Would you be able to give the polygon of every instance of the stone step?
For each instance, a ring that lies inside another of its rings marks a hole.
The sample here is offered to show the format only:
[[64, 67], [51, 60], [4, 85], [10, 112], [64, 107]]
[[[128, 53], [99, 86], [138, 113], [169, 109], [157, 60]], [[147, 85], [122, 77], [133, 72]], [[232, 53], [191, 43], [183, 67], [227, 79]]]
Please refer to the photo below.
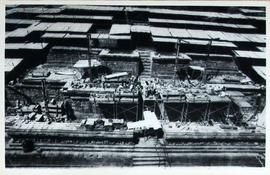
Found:
[[151, 76], [149, 75], [142, 75], [139, 77], [143, 79], [144, 78], [151, 78]]
[[149, 71], [145, 71], [140, 74], [142, 75], [150, 75], [152, 73]]
[[152, 74], [149, 72], [142, 72], [141, 75], [145, 75], [150, 76]]
[[159, 156], [152, 157], [148, 156], [150, 157], [135, 157], [134, 156], [133, 161], [165, 161], [165, 158], [163, 157], [157, 157]]
[[166, 161], [140, 161], [136, 162], [133, 162], [133, 166], [165, 166], [166, 165]]
[[145, 59], [141, 61], [143, 62], [141, 63], [151, 63], [151, 60], [147, 59]]

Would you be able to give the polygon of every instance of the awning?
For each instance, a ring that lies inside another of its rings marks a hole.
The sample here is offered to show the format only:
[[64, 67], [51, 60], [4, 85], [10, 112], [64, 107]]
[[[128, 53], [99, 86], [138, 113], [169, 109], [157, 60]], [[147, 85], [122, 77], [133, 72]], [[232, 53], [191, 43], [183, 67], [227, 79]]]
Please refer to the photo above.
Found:
[[116, 73], [108, 75], [105, 76], [106, 79], [118, 78], [123, 76], [127, 76], [129, 74], [126, 72], [118, 72], [120, 73]]
[[232, 101], [240, 108], [252, 108], [251, 104], [242, 97], [232, 97]]
[[257, 73], [259, 75], [264, 79], [266, 80], [266, 67], [264, 66], [252, 66], [252, 67]]
[[130, 34], [130, 27], [131, 29], [130, 25], [124, 24], [113, 24], [110, 30], [110, 34]]
[[7, 59], [6, 57], [5, 62], [5, 72], [10, 72], [21, 63], [23, 59], [19, 58], [15, 59], [16, 58], [10, 59], [9, 58]]
[[192, 69], [195, 70], [204, 71], [205, 69], [203, 67], [199, 66], [188, 66]]
[[[89, 64], [89, 60], [78, 60], [73, 67], [76, 68], [89, 68], [90, 67]], [[91, 59], [91, 67], [97, 67], [101, 65], [101, 64], [98, 60], [94, 59]]]
[[157, 129], [161, 128], [161, 125], [156, 116], [154, 112], [149, 111], [145, 111], [144, 114], [144, 120], [137, 121], [135, 122], [131, 122], [127, 123], [128, 130], [129, 129], [147, 129], [152, 128], [156, 130]]
[[235, 53], [237, 58], [241, 58], [256, 59], [261, 59], [265, 60], [266, 59], [266, 55], [265, 52], [255, 51], [248, 51], [238, 50], [234, 50], [234, 54]]
[[143, 113], [145, 124], [150, 127], [153, 127], [153, 129], [157, 129], [161, 128], [161, 125], [156, 116], [154, 112], [148, 111], [144, 111]]
[[135, 25], [134, 25], [132, 26], [131, 27], [131, 32], [142, 33], [150, 33], [150, 26]]
[[169, 28], [155, 27], [150, 27], [151, 32], [153, 36], [164, 37], [172, 37], [171, 33], [169, 32]]

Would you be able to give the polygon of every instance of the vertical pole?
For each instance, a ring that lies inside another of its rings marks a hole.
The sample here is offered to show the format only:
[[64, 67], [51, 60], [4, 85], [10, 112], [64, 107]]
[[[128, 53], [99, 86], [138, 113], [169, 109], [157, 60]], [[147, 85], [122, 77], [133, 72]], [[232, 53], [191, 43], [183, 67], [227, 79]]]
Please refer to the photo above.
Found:
[[227, 107], [226, 116], [226, 120], [228, 118], [230, 111], [231, 102], [230, 101]]
[[174, 74], [173, 81], [174, 79], [174, 84], [175, 86], [175, 81], [177, 73], [178, 64], [178, 60], [180, 48], [181, 40], [178, 39], [176, 44], [177, 44], [176, 48], [177, 46], [177, 51], [176, 56], [174, 70]]
[[[117, 118], [117, 102], [118, 104], [117, 100], [115, 104], [116, 104], [116, 109], [114, 110], [116, 110], [115, 114], [115, 118]], [[119, 98], [120, 98], [120, 97], [119, 96]]]
[[115, 91], [113, 94], [113, 118], [115, 119], [116, 118], [115, 113], [115, 100], [116, 102], [115, 97]]
[[165, 105], [163, 99], [162, 102], [162, 107], [163, 117], [164, 122], [165, 120]]
[[210, 55], [210, 51], [212, 44], [212, 40], [210, 40], [208, 45], [207, 48], [207, 56], [205, 60], [205, 69], [203, 79], [203, 83], [206, 83], [206, 76], [208, 75], [206, 75], [208, 67], [208, 63], [207, 63], [209, 59]]
[[186, 108], [184, 120], [186, 123], [188, 113], [189, 105], [188, 101], [187, 103], [186, 101]]
[[129, 24], [128, 13], [126, 9], [126, 6], [124, 9], [125, 15], [125, 19], [127, 24]]
[[87, 34], [88, 44], [88, 57], [89, 69], [89, 73], [90, 75], [89, 74], [90, 81], [92, 81], [92, 77], [91, 64], [91, 34], [89, 33]]
[[209, 121], [209, 110], [210, 104], [210, 100], [208, 100], [208, 101], [205, 113], [204, 118], [204, 122], [207, 121]]
[[137, 108], [136, 117], [136, 121], [138, 121], [139, 109], [139, 94], [137, 94]]
[[43, 97], [45, 109], [45, 113], [47, 117], [51, 117], [49, 115], [48, 104], [46, 90], [45, 84], [45, 80], [43, 80], [45, 79], [41, 80], [42, 88]]
[[[185, 108], [185, 104], [184, 102], [182, 106], [181, 117], [181, 124], [183, 122], [184, 112]], [[180, 104], [181, 104], [181, 103], [180, 102]]]

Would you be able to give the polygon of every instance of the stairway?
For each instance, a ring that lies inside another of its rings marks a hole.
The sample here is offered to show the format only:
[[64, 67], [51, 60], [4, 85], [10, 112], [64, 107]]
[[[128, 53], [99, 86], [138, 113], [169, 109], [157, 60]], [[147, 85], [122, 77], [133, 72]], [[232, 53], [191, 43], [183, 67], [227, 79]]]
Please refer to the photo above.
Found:
[[151, 77], [152, 67], [152, 60], [151, 51], [144, 51], [140, 50], [142, 51], [138, 51], [143, 65], [143, 70], [140, 76], [142, 78], [149, 78]]
[[134, 152], [135, 152], [140, 149], [144, 148], [144, 152], [139, 154], [137, 154], [132, 158], [133, 162], [133, 166], [166, 166], [170, 165], [167, 158], [168, 158], [168, 156], [165, 149], [167, 149], [161, 144], [160, 140], [158, 140], [155, 138], [150, 138], [144, 139], [146, 138], [141, 138], [139, 142], [134, 148]]
[[166, 166], [166, 162], [167, 163], [164, 157], [154, 156], [137, 156], [133, 157], [133, 166]]

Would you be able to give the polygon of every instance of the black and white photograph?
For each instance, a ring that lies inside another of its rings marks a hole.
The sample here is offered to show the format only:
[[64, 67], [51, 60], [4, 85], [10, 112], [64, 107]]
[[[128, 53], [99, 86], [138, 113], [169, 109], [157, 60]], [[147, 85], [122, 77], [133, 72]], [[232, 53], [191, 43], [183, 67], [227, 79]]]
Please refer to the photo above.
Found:
[[151, 167], [168, 169], [186, 167], [229, 167], [264, 168], [266, 163], [266, 47], [266, 6], [231, 6], [229, 2], [223, 6], [217, 5], [179, 5], [175, 4], [159, 5], [84, 5], [79, 4], [5, 4], [5, 24], [4, 80], [4, 106], [5, 167], [9, 169], [24, 168], [104, 168], [108, 167], [123, 168], [140, 168]]

